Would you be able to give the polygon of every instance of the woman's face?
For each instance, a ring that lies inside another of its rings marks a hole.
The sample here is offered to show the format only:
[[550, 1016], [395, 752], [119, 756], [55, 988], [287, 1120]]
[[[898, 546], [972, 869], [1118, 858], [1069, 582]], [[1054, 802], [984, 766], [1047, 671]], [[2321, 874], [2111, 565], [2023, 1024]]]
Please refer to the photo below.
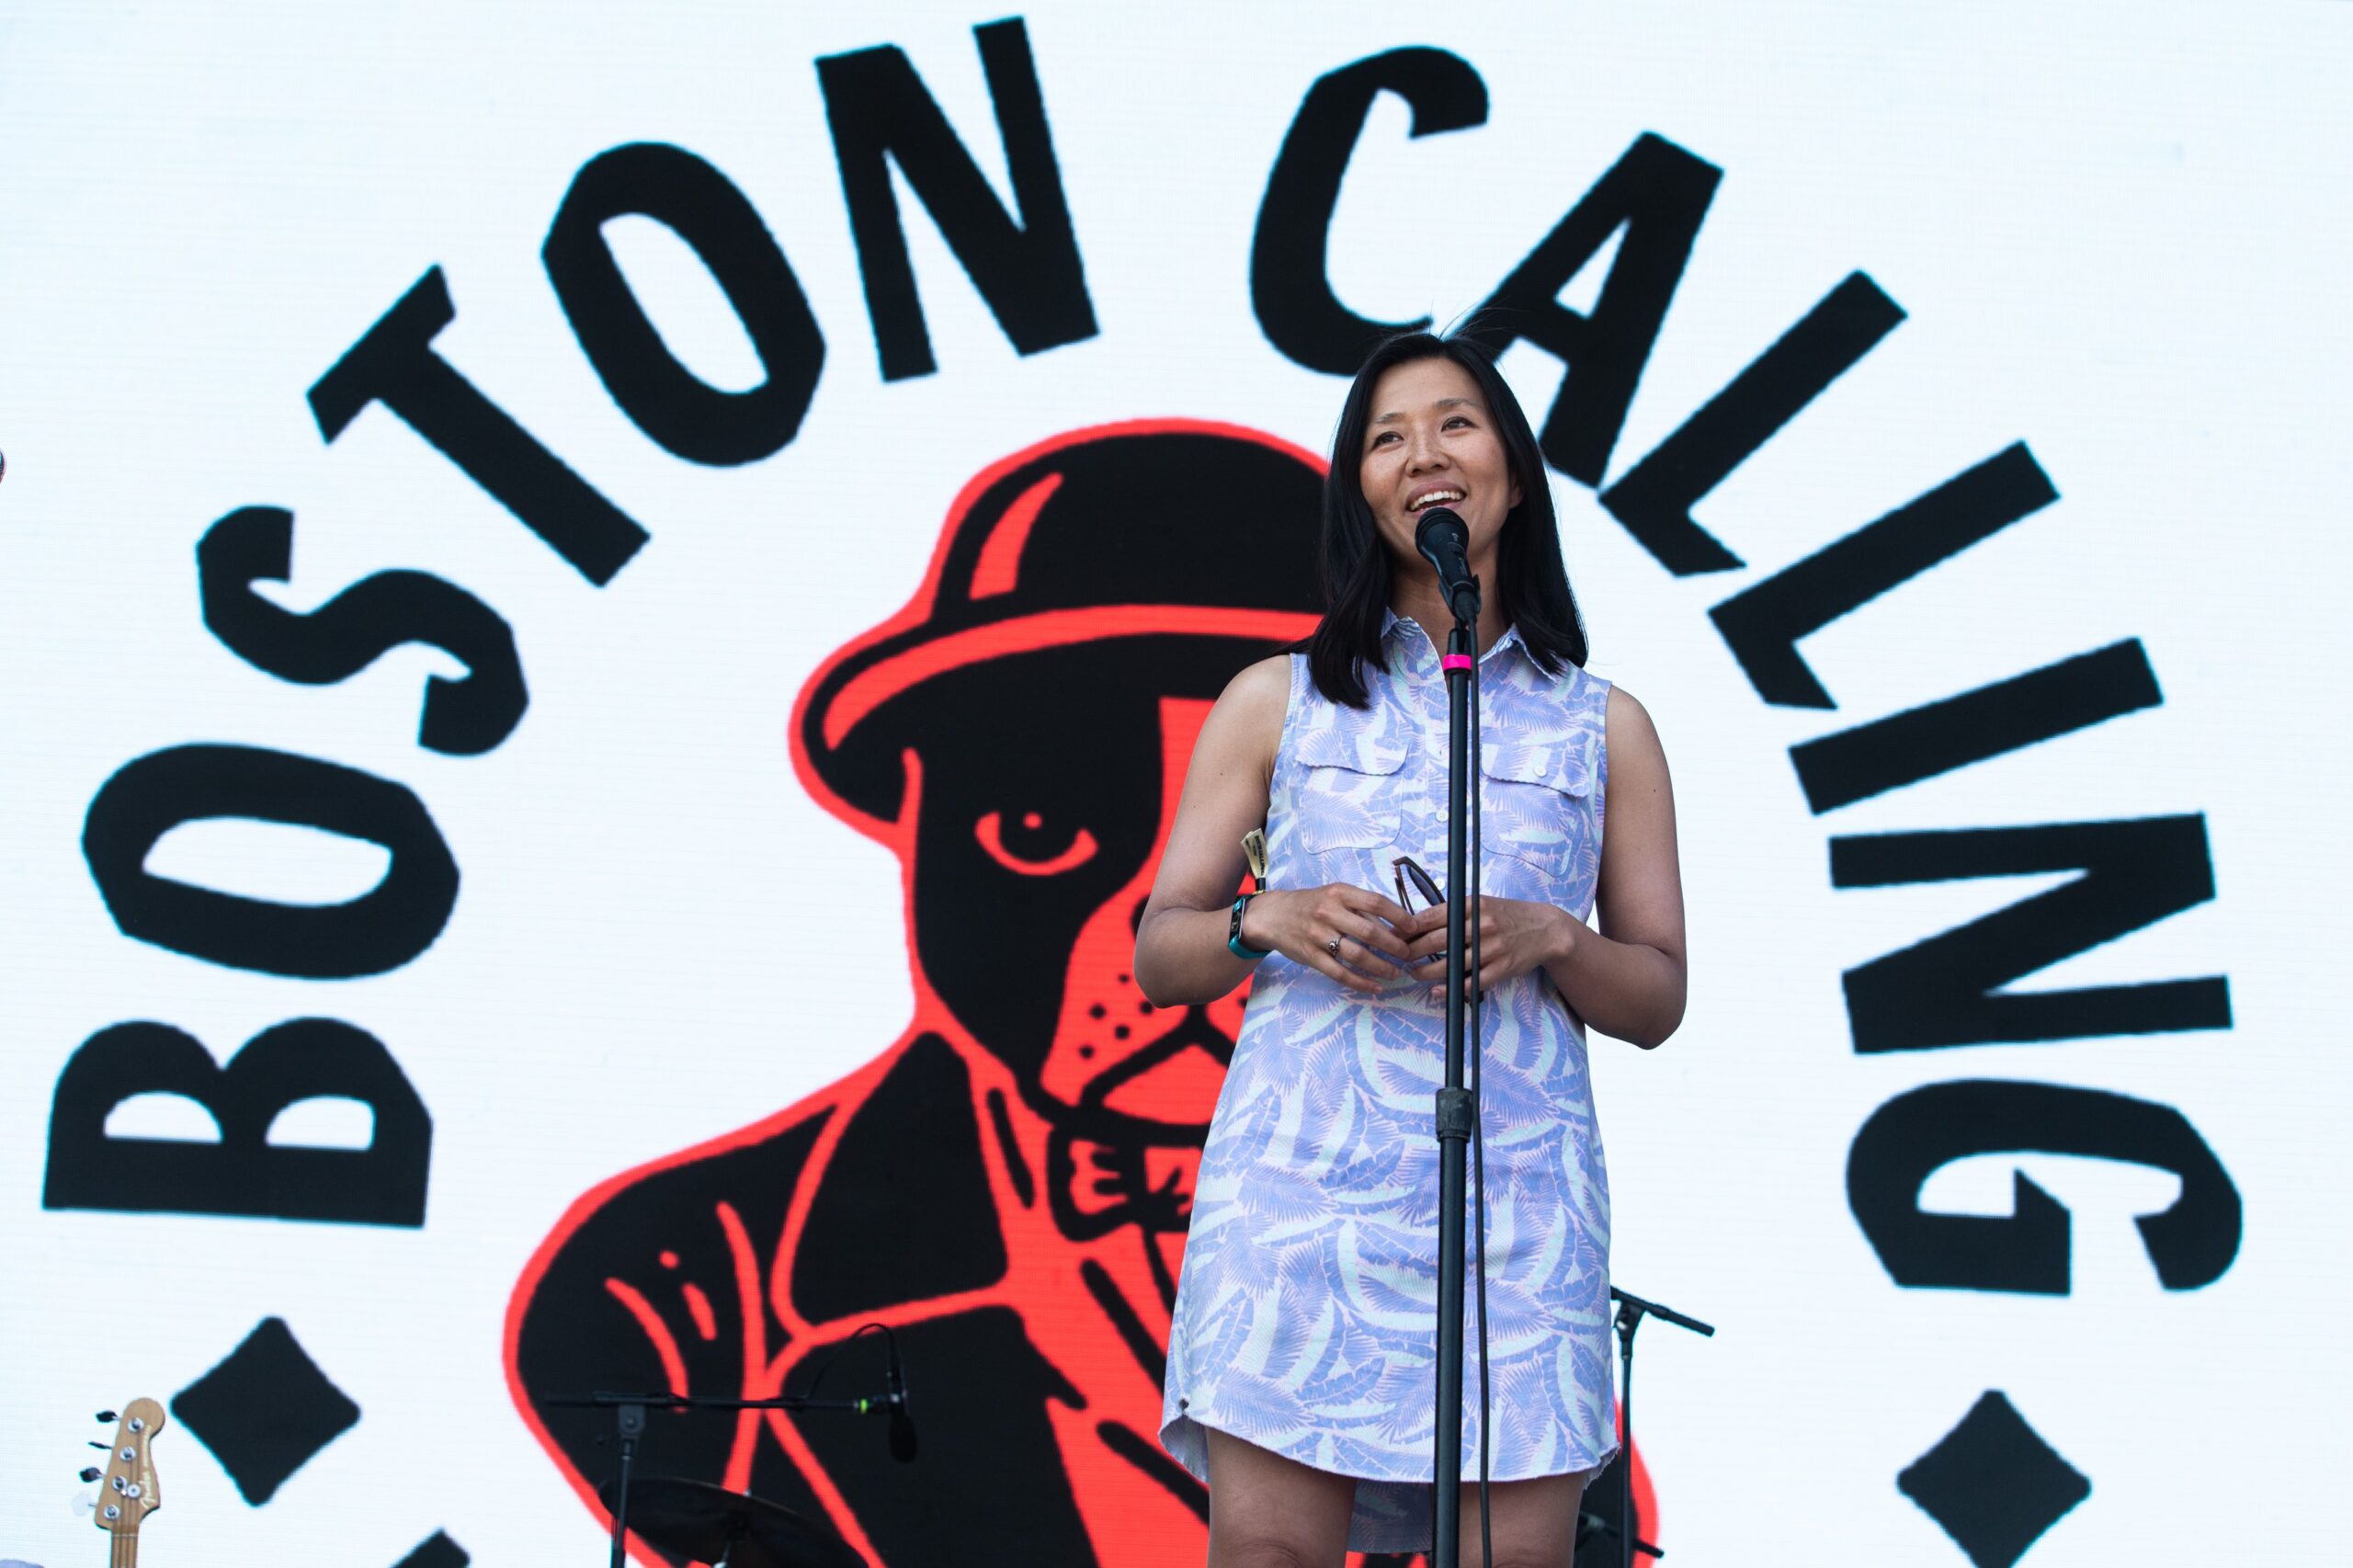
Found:
[[1506, 517], [1521, 497], [1494, 418], [1474, 379], [1451, 358], [1431, 358], [1393, 365], [1376, 381], [1359, 473], [1360, 487], [1388, 549], [1409, 568], [1420, 565], [1414, 536], [1421, 513], [1440, 505], [1463, 518], [1469, 535], [1468, 555], [1475, 569], [1491, 577], [1493, 553]]

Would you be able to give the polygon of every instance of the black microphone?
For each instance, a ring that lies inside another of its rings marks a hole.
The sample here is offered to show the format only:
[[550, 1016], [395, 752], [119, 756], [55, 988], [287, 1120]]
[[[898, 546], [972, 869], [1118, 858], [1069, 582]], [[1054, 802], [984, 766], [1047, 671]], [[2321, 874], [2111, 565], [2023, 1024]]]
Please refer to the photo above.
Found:
[[1422, 513], [1415, 532], [1416, 548], [1437, 572], [1443, 595], [1457, 620], [1466, 625], [1475, 625], [1480, 612], [1481, 597], [1478, 582], [1470, 571], [1467, 557], [1467, 528], [1457, 513], [1443, 507], [1432, 507]]
[[903, 1370], [894, 1337], [885, 1333], [888, 1358], [886, 1376], [887, 1402], [890, 1406], [888, 1447], [893, 1460], [902, 1464], [914, 1462], [918, 1449], [917, 1431], [908, 1410]]

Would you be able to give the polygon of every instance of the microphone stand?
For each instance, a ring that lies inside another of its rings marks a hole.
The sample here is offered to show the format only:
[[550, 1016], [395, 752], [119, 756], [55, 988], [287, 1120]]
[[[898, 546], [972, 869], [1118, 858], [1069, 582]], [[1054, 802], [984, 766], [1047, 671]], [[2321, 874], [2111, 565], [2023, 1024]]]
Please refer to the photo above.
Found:
[[1461, 1464], [1461, 1392], [1464, 1342], [1465, 1239], [1464, 1234], [1467, 1147], [1476, 1124], [1475, 1100], [1465, 1085], [1465, 1017], [1468, 989], [1475, 978], [1466, 972], [1466, 912], [1476, 898], [1477, 869], [1467, 852], [1469, 774], [1470, 706], [1476, 666], [1477, 589], [1474, 585], [1457, 595], [1451, 606], [1455, 619], [1442, 664], [1449, 695], [1448, 925], [1443, 1085], [1436, 1096], [1436, 1132], [1440, 1153], [1438, 1225], [1436, 1418], [1433, 1458], [1434, 1511], [1433, 1568], [1459, 1568]]
[[539, 1403], [551, 1407], [610, 1408], [616, 1413], [620, 1456], [619, 1473], [611, 1519], [609, 1568], [625, 1568], [625, 1545], [630, 1485], [637, 1445], [643, 1433], [648, 1408], [733, 1410], [832, 1411], [862, 1415], [900, 1408], [904, 1403], [904, 1390], [896, 1389], [881, 1398], [818, 1399], [799, 1395], [780, 1395], [761, 1399], [723, 1396], [597, 1392], [587, 1395], [550, 1399]]
[[1711, 1325], [1613, 1287], [1608, 1294], [1620, 1303], [1615, 1321], [1621, 1351], [1621, 1384], [1620, 1404], [1622, 1451], [1620, 1457], [1619, 1498], [1622, 1568], [1633, 1568], [1638, 1550], [1655, 1557], [1664, 1555], [1654, 1545], [1638, 1540], [1631, 1489], [1632, 1431], [1631, 1410], [1631, 1373], [1635, 1334], [1644, 1316], [1654, 1316], [1703, 1336], [1712, 1336], [1716, 1330]]

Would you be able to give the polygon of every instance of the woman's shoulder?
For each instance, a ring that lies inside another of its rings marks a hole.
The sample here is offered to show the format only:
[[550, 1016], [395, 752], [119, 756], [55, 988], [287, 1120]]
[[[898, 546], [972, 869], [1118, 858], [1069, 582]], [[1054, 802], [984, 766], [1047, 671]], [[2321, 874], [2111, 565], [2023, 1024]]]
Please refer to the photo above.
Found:
[[1281, 653], [1253, 663], [1233, 676], [1218, 700], [1218, 708], [1229, 710], [1237, 718], [1262, 723], [1270, 717], [1278, 728], [1288, 707], [1292, 686], [1294, 655]]
[[1253, 663], [1233, 676], [1215, 703], [1202, 731], [1205, 740], [1213, 737], [1222, 744], [1238, 745], [1270, 767], [1286, 722], [1291, 687], [1290, 655], [1279, 654]]
[[1629, 748], [1649, 755], [1661, 755], [1664, 748], [1648, 709], [1622, 686], [1605, 682], [1606, 699], [1605, 721], [1607, 744], [1613, 752], [1625, 753]]
[[1622, 716], [1631, 722], [1648, 726], [1650, 722], [1647, 709], [1624, 687], [1598, 676], [1587, 676], [1597, 682], [1606, 696], [1608, 714], [1613, 724]]

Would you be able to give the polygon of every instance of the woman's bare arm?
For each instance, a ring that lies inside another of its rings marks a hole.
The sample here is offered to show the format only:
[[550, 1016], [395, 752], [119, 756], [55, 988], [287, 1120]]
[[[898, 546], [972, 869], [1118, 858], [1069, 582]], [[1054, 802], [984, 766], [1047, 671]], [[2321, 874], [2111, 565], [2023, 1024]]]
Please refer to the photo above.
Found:
[[1612, 688], [1607, 715], [1608, 767], [1603, 850], [1597, 886], [1598, 933], [1563, 914], [1561, 951], [1544, 964], [1570, 1006], [1592, 1028], [1648, 1050], [1672, 1035], [1683, 1017], [1687, 993], [1686, 932], [1672, 787], [1662, 745], [1646, 710], [1628, 692]]

